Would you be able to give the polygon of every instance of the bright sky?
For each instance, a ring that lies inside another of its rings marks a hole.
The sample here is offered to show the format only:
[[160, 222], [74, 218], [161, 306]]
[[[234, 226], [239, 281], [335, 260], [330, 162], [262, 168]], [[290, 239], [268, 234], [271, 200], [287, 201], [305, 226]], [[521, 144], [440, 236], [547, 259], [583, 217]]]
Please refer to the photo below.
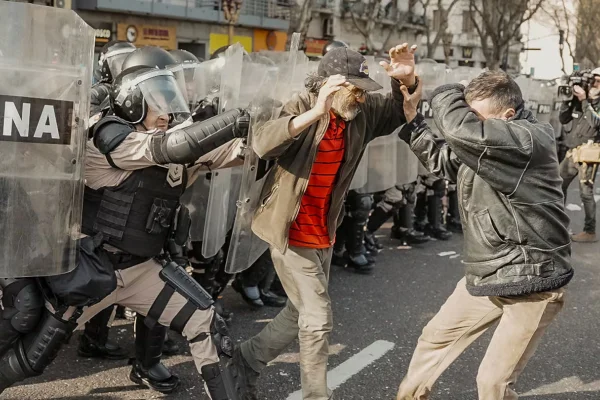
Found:
[[[522, 73], [529, 73], [530, 69], [534, 67], [534, 77], [541, 79], [551, 79], [559, 77], [563, 74], [561, 70], [561, 61], [559, 51], [559, 39], [558, 30], [552, 22], [546, 20], [542, 17], [537, 15], [534, 19], [522, 26], [523, 40], [528, 48], [541, 48], [541, 51], [529, 51], [521, 54]], [[567, 73], [572, 72], [572, 61], [565, 43], [564, 53], [565, 61], [565, 65]], [[572, 38], [570, 43], [575, 44], [574, 38]], [[529, 37], [529, 43], [525, 42]]]

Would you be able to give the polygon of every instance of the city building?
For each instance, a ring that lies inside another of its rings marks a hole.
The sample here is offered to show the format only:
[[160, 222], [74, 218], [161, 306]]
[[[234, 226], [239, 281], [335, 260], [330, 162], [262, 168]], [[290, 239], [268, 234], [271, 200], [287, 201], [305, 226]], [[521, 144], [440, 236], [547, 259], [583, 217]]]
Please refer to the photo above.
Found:
[[[155, 45], [169, 50], [178, 48], [188, 50], [201, 59], [208, 59], [215, 50], [228, 44], [229, 35], [228, 22], [223, 9], [236, 4], [235, 0], [26, 0], [25, 2], [73, 9], [91, 26], [96, 29], [96, 57], [104, 44], [113, 39], [126, 40], [138, 46]], [[243, 0], [239, 17], [234, 29], [234, 41], [242, 44], [247, 51], [274, 50], [285, 50], [290, 16], [290, 6], [288, 0]]]

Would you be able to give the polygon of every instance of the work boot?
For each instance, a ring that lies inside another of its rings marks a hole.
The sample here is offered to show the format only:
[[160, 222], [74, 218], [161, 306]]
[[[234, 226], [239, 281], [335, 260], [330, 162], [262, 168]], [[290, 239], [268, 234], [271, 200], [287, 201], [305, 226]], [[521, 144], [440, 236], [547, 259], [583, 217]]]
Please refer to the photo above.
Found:
[[447, 221], [446, 225], [446, 229], [451, 232], [462, 234], [463, 230], [461, 222], [456, 220], [452, 218]]
[[231, 374], [235, 387], [236, 395], [237, 393], [238, 400], [258, 400], [256, 389], [256, 384], [260, 374], [253, 369], [247, 362], [242, 355], [240, 347], [236, 346], [234, 350], [232, 358], [229, 361], [227, 367]]
[[371, 263], [363, 253], [358, 255], [349, 255], [348, 260], [347, 267], [355, 270], [355, 272], [363, 274], [368, 274], [372, 272], [374, 263]]
[[385, 246], [381, 245], [375, 235], [375, 232], [366, 231], [365, 234], [365, 246], [369, 252], [375, 254], [382, 250]]
[[444, 227], [440, 225], [439, 227], [435, 228], [430, 224], [426, 225], [424, 233], [430, 236], [439, 240], [444, 240], [444, 241], [448, 240], [452, 237], [452, 233], [448, 231]]
[[101, 358], [111, 360], [120, 360], [127, 359], [129, 356], [128, 352], [115, 343], [108, 340], [103, 344], [94, 340], [84, 333], [80, 337], [79, 345], [77, 351], [79, 356], [89, 358]]
[[344, 250], [336, 250], [334, 249], [332, 256], [332, 264], [337, 266], [344, 267], [346, 266], [347, 262], [347, 258], [346, 254]]
[[151, 389], [166, 394], [171, 393], [179, 386], [179, 378], [175, 375], [174, 375], [161, 363], [156, 364], [149, 369], [145, 369], [142, 365], [142, 363], [137, 360], [132, 360], [133, 366], [130, 375], [130, 380], [137, 384], [145, 386]]
[[413, 229], [409, 229], [398, 227], [393, 227], [391, 233], [391, 238], [400, 240], [404, 246], [412, 245], [421, 244], [428, 242], [431, 238], [423, 233]]
[[594, 243], [598, 241], [598, 240], [595, 233], [590, 233], [585, 231], [578, 234], [572, 236], [571, 238], [573, 242], [584, 243]]
[[237, 278], [232, 282], [232, 286], [235, 291], [239, 293], [242, 297], [251, 307], [256, 308], [260, 308], [265, 305], [261, 299], [259, 288], [256, 286], [248, 287], [244, 287], [241, 282]]
[[287, 298], [279, 296], [270, 290], [266, 290], [260, 289], [260, 297], [265, 306], [270, 307], [281, 308], [285, 306], [287, 302]]
[[170, 338], [168, 334], [165, 336], [165, 340], [163, 346], [162, 354], [166, 356], [171, 356], [176, 355], [180, 352], [180, 348], [177, 342], [171, 338]]

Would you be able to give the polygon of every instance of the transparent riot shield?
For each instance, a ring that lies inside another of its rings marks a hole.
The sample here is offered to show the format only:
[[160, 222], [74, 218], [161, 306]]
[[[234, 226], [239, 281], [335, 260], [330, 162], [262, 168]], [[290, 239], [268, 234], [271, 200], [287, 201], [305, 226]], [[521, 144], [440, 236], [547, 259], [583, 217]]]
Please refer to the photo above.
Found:
[[[216, 59], [199, 63], [193, 63], [193, 67], [186, 68], [184, 72], [186, 75], [186, 86], [187, 96], [193, 111], [202, 100], [208, 103], [216, 102], [219, 94], [222, 70], [225, 63], [225, 58], [216, 58]], [[200, 242], [203, 240], [207, 214], [212, 175], [211, 171], [200, 175], [194, 184], [189, 187], [182, 198], [182, 203], [188, 207], [192, 221], [190, 229], [190, 237], [193, 242]]]
[[532, 94], [537, 102], [536, 118], [541, 122], [550, 123], [551, 119], [551, 115], [553, 107], [554, 92], [553, 88], [549, 87], [545, 81], [540, 81], [534, 80], [534, 90]]
[[262, 52], [256, 55], [251, 55], [250, 62], [245, 64], [243, 70], [244, 82], [248, 83], [242, 90], [241, 97], [249, 106], [251, 121], [239, 200], [232, 238], [227, 258], [226, 273], [238, 273], [250, 267], [268, 248], [267, 243], [258, 238], [252, 231], [251, 227], [253, 214], [259, 205], [260, 197], [266, 177], [266, 162], [260, 160], [251, 148], [253, 133], [269, 120], [278, 117], [283, 105], [296, 92], [303, 88], [303, 80], [311, 67], [304, 53], [298, 51], [299, 43], [299, 34], [294, 34], [290, 51], [285, 53], [288, 59], [284, 59], [279, 55], [273, 55], [268, 52]]
[[2, 134], [0, 138], [0, 229], [2, 236], [0, 247], [0, 277], [9, 278], [58, 275], [72, 270], [76, 265], [77, 251], [76, 242], [80, 234], [84, 181], [84, 152], [87, 135], [94, 41], [94, 31], [76, 13], [62, 9], [11, 2], [0, 2], [0, 31], [2, 39], [0, 46], [0, 98]]
[[[232, 168], [216, 170], [211, 173], [211, 178], [202, 245], [202, 255], [207, 258], [212, 257], [222, 248], [225, 243], [228, 230], [229, 199], [231, 194], [232, 174]], [[244, 50], [241, 45], [237, 44], [229, 47], [225, 53], [223, 66], [221, 70], [221, 77], [219, 89], [219, 109], [220, 113], [239, 107], [240, 90], [242, 85], [242, 71]]]
[[416, 156], [407, 143], [400, 139], [396, 134], [392, 134], [397, 140], [397, 147], [396, 154], [397, 160], [396, 185], [401, 185], [411, 183], [416, 181], [420, 163]]
[[363, 154], [355, 172], [353, 179], [349, 188], [351, 190], [358, 190], [365, 186], [367, 182], [368, 176], [368, 151], [365, 151]]

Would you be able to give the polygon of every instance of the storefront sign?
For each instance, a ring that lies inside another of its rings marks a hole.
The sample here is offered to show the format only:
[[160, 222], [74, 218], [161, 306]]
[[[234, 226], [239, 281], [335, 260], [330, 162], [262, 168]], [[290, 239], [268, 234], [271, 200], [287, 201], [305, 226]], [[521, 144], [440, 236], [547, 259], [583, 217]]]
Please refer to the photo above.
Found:
[[327, 45], [328, 41], [327, 40], [319, 39], [307, 38], [305, 41], [305, 55], [313, 57], [318, 57], [322, 56], [323, 49]]
[[117, 27], [117, 36], [118, 40], [125, 40], [139, 47], [146, 46], [156, 46], [161, 47], [167, 50], [172, 50], [177, 49], [176, 27], [171, 26], [136, 25], [119, 23]]

